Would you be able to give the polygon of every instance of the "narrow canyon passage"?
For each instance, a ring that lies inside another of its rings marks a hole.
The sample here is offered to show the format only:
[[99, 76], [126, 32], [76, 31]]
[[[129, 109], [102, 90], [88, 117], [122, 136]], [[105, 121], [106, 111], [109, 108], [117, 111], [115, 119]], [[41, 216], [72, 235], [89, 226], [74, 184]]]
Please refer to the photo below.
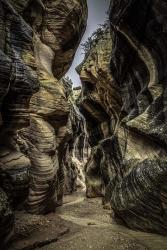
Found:
[[0, 250], [31, 250], [35, 249], [76, 250], [102, 250], [167, 250], [167, 100], [167, 2], [163, 0], [20, 0], [0, 0]]

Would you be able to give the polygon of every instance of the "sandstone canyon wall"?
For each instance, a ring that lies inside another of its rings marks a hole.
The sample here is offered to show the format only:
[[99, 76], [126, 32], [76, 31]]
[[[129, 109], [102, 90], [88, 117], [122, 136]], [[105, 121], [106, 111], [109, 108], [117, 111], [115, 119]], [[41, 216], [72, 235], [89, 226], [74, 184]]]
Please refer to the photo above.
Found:
[[71, 135], [67, 143], [65, 148], [66, 150], [63, 158], [62, 161], [63, 166], [65, 175], [65, 182], [64, 180], [65, 185], [64, 194], [69, 194], [78, 189], [85, 191], [86, 186], [85, 185], [85, 166], [89, 157], [90, 153], [90, 146], [89, 146], [85, 120], [83, 116], [80, 112], [78, 108], [77, 104], [80, 99], [81, 91], [81, 87], [77, 87], [77, 88], [72, 89], [69, 95], [69, 101], [71, 104], [70, 114], [69, 119], [69, 123], [71, 127]]
[[61, 79], [70, 67], [79, 43], [86, 26], [87, 14], [87, 5], [85, 0], [65, 0], [61, 1], [37, 0], [33, 1], [29, 0], [20, 1], [14, 0], [1, 0], [0, 3], [0, 76], [0, 177], [1, 181], [0, 198], [0, 242], [2, 243], [10, 237], [14, 220], [12, 210], [20, 204], [26, 204], [26, 209], [32, 213], [44, 213], [55, 210], [56, 205], [60, 205], [62, 201], [64, 178], [64, 172], [61, 165], [65, 144], [69, 139], [69, 118], [71, 106], [69, 102], [66, 88]]
[[100, 195], [104, 196], [104, 203], [110, 202], [111, 207], [114, 211], [117, 218], [121, 218], [124, 223], [131, 228], [165, 234], [167, 234], [167, 203], [166, 196], [167, 192], [166, 180], [167, 174], [166, 131], [166, 100], [167, 56], [166, 44], [167, 30], [166, 26], [167, 16], [167, 5], [164, 1], [148, 0], [120, 1], [112, 0], [110, 7], [110, 31], [104, 30], [92, 44], [89, 51], [84, 61], [78, 69], [83, 85], [82, 97], [80, 108], [87, 121], [89, 139], [92, 149], [92, 153], [87, 165], [86, 175], [87, 185], [87, 196], [92, 197]]
[[[109, 180], [109, 169], [110, 162], [104, 165], [100, 163], [102, 158], [106, 159], [105, 152], [100, 148], [101, 146], [100, 144], [106, 140], [106, 138], [110, 138], [118, 124], [122, 105], [120, 91], [111, 74], [109, 69], [110, 65], [112, 46], [112, 40], [109, 27], [107, 24], [105, 27], [98, 30], [95, 35], [90, 45], [90, 49], [86, 55], [84, 62], [77, 68], [81, 78], [83, 87], [80, 108], [81, 111], [85, 117], [87, 122], [87, 129], [89, 137], [89, 142], [92, 148], [92, 152], [87, 165], [87, 176], [86, 180], [87, 190], [87, 197], [94, 197], [104, 195], [104, 187], [108, 184]], [[100, 172], [103, 171], [104, 175]]]

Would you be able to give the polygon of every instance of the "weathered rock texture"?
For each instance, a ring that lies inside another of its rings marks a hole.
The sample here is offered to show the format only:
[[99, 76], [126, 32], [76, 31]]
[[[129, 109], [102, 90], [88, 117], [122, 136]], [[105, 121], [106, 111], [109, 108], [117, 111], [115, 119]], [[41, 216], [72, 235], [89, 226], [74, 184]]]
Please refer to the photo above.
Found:
[[[167, 16], [167, 4], [163, 1], [131, 1], [125, 2], [124, 6], [117, 6], [122, 2], [116, 1], [111, 1], [111, 13], [110, 17], [112, 30], [112, 35], [114, 40], [111, 64], [111, 69], [113, 77], [120, 87], [123, 104], [122, 111], [126, 113], [125, 117], [122, 122], [123, 126], [119, 130], [117, 136], [113, 137], [113, 143], [114, 149], [119, 148], [119, 153], [117, 159], [113, 157], [117, 165], [123, 169], [121, 179], [115, 186], [111, 200], [112, 206], [118, 215], [123, 218], [127, 225], [134, 228], [158, 232], [167, 234], [167, 212], [166, 185], [165, 180], [167, 176], [166, 147], [166, 99], [166, 86], [167, 74], [166, 67], [167, 63], [166, 52], [167, 54], [166, 45], [167, 28], [166, 24]], [[121, 49], [124, 43], [124, 50]], [[125, 147], [122, 146], [125, 141]]]
[[0, 188], [0, 245], [1, 249], [4, 249], [5, 246], [12, 236], [13, 234], [13, 228], [14, 220], [14, 216], [9, 203], [8, 198], [4, 191]]
[[90, 45], [90, 49], [87, 53], [84, 61], [77, 69], [80, 74], [83, 86], [81, 104], [81, 111], [85, 117], [87, 121], [87, 129], [89, 136], [89, 142], [92, 148], [92, 152], [86, 167], [87, 168], [86, 172], [87, 196], [90, 197], [94, 197], [104, 195], [104, 182], [107, 184], [109, 180], [108, 173], [107, 172], [104, 180], [100, 168], [103, 167], [103, 172], [109, 171], [107, 163], [102, 167], [100, 162], [102, 157], [106, 158], [105, 157], [105, 153], [99, 149], [99, 145], [101, 141], [109, 137], [113, 134], [114, 130], [118, 123], [122, 105], [120, 93], [119, 88], [116, 84], [109, 70], [111, 57], [112, 45], [112, 41], [109, 27], [106, 25], [105, 29], [100, 29], [96, 32], [95, 37], [92, 41]]
[[[83, 98], [81, 109], [87, 120], [88, 130], [90, 135], [89, 139], [93, 146], [93, 153], [87, 165], [88, 196], [95, 196], [97, 192], [105, 194], [105, 202], [110, 201], [112, 209], [115, 211], [116, 216], [120, 217], [129, 227], [141, 230], [167, 234], [167, 192], [166, 179], [167, 175], [166, 132], [166, 83], [167, 73], [166, 68], [167, 64], [166, 49], [167, 25], [167, 4], [163, 1], [142, 1], [119, 1], [113, 0], [110, 7], [111, 35], [111, 40], [105, 45], [103, 35], [99, 41], [99, 50], [97, 44], [91, 50], [80, 70], [81, 78], [83, 82]], [[102, 54], [108, 65], [108, 69], [103, 66], [102, 77], [111, 76], [103, 82], [103, 100], [100, 93], [99, 88], [101, 81], [98, 73], [100, 62], [95, 59]], [[103, 127], [104, 121], [109, 125]], [[108, 44], [110, 44], [110, 48], [107, 52]], [[104, 57], [106, 53], [110, 58]], [[109, 59], [111, 62], [109, 68]], [[94, 49], [96, 52], [94, 57]], [[102, 186], [102, 191], [99, 187]]]
[[[32, 25], [35, 32], [34, 41], [35, 39], [35, 56], [40, 84], [40, 91], [32, 97], [30, 104], [31, 115], [30, 125], [27, 129], [20, 132], [21, 137], [23, 137], [28, 145], [28, 155], [31, 161], [30, 176], [30, 188], [27, 203], [27, 208], [29, 212], [36, 213], [44, 213], [54, 211], [56, 206], [62, 203], [64, 179], [64, 174], [62, 166], [62, 158], [64, 157], [65, 143], [69, 140], [70, 132], [69, 116], [70, 112], [70, 108], [65, 87], [59, 79], [66, 73], [70, 66], [74, 56], [75, 52], [85, 28], [86, 20], [87, 16], [86, 1], [45, 1], [44, 8], [37, 16]], [[34, 7], [32, 3], [24, 12], [28, 22], [30, 12], [34, 17]]]
[[29, 159], [26, 158], [20, 151], [16, 143], [17, 137], [17, 130], [27, 126], [29, 122], [29, 115], [28, 113], [30, 97], [38, 90], [39, 84], [37, 76], [34, 54], [33, 33], [32, 29], [23, 19], [21, 15], [20, 16], [11, 1], [0, 0], [0, 5], [0, 80], [0, 149], [0, 171], [1, 187], [4, 191], [1, 191], [0, 208], [0, 244], [2, 244], [10, 234], [12, 227], [13, 219], [11, 209], [6, 194], [3, 192], [6, 192], [9, 197], [13, 196], [15, 203], [27, 195], [27, 181], [28, 177], [27, 173], [27, 169], [30, 165]]
[[[60, 80], [70, 67], [76, 50], [86, 26], [87, 12], [87, 5], [85, 0], [65, 0], [61, 1], [57, 0], [34, 0], [36, 1], [26, 0], [21, 1], [13, 0], [0, 0], [0, 79], [0, 175], [2, 191], [2, 199], [0, 199], [0, 239], [3, 231], [3, 238], [8, 235], [12, 227], [12, 219], [8, 224], [10, 206], [15, 206], [26, 200], [27, 210], [33, 213], [45, 213], [54, 210], [57, 203], [61, 202], [63, 191], [63, 182], [64, 176], [61, 163], [64, 152], [64, 146], [68, 138], [69, 129], [68, 124], [70, 112], [70, 106], [65, 87]], [[7, 196], [11, 203], [7, 202]]]
[[80, 113], [78, 108], [77, 106], [77, 102], [79, 101], [81, 93], [81, 88], [79, 87], [72, 90], [69, 96], [69, 101], [71, 104], [70, 114], [69, 119], [71, 126], [71, 136], [69, 140], [66, 144], [66, 151], [65, 153], [62, 161], [63, 167], [65, 171], [65, 191], [64, 189], [65, 194], [67, 194], [71, 193], [79, 188], [80, 188], [85, 191], [85, 166], [87, 161], [90, 154], [90, 147], [88, 143], [88, 140], [85, 120], [81, 113]]

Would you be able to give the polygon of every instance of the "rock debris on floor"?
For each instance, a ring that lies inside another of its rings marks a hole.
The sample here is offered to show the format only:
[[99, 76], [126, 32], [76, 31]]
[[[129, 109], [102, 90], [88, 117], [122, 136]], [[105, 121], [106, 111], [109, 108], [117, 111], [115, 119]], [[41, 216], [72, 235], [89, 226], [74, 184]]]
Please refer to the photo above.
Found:
[[66, 196], [64, 200], [64, 206], [57, 208], [55, 215], [54, 213], [44, 216], [29, 215], [22, 212], [17, 212], [16, 217], [16, 238], [11, 247], [10, 250], [29, 250], [33, 249], [44, 250], [88, 250], [86, 249], [99, 250], [103, 249], [106, 250], [167, 250], [167, 237], [134, 231], [128, 229], [120, 225], [116, 224], [112, 218], [110, 210], [104, 210], [102, 206], [100, 198], [92, 199], [88, 199], [84, 197], [84, 194], [77, 193], [70, 196]]

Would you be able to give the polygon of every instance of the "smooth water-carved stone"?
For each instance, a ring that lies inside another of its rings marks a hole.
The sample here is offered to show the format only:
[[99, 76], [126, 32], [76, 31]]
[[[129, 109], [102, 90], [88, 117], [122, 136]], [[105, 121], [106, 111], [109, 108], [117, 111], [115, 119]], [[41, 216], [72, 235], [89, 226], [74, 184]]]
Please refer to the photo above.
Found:
[[[110, 18], [112, 35], [115, 39], [113, 46], [113, 50], [111, 64], [111, 71], [114, 78], [120, 86], [123, 105], [122, 111], [126, 114], [122, 122], [122, 128], [118, 129], [118, 134], [113, 137], [113, 147], [120, 149], [119, 157], [120, 161], [118, 166], [121, 166], [122, 172], [121, 181], [117, 182], [113, 191], [111, 198], [111, 204], [117, 215], [121, 217], [129, 227], [143, 230], [152, 231], [167, 234], [166, 206], [166, 185], [164, 181], [167, 174], [166, 169], [166, 107], [165, 98], [166, 94], [165, 79], [167, 78], [166, 63], [166, 44], [165, 40], [166, 34], [166, 22], [167, 16], [165, 10], [167, 6], [163, 1], [130, 1], [118, 9], [119, 1], [112, 1]], [[124, 149], [122, 147], [124, 141], [126, 143]], [[116, 161], [115, 154], [112, 159]]]
[[100, 163], [103, 156], [103, 152], [99, 147], [99, 142], [104, 139], [110, 137], [113, 133], [117, 126], [119, 121], [119, 116], [121, 112], [121, 108], [122, 104], [121, 99], [119, 88], [113, 78], [109, 69], [110, 65], [111, 56], [112, 48], [112, 40], [109, 28], [106, 24], [103, 30], [102, 28], [99, 33], [97, 30], [96, 39], [92, 43], [90, 51], [86, 54], [85, 59], [81, 65], [77, 68], [81, 78], [83, 87], [82, 88], [82, 97], [80, 103], [80, 109], [86, 119], [89, 142], [92, 148], [91, 155], [86, 165], [86, 176], [87, 196], [92, 198], [105, 195], [105, 186], [103, 178], [102, 169], [103, 168]]
[[[3, 189], [5, 200], [4, 204], [8, 203], [6, 195], [13, 207], [22, 208], [26, 201], [27, 210], [32, 213], [44, 213], [55, 210], [56, 205], [62, 202], [64, 179], [64, 173], [60, 163], [62, 160], [62, 152], [58, 150], [65, 148], [64, 145], [69, 139], [67, 130], [70, 111], [70, 106], [66, 93], [66, 89], [60, 79], [67, 71], [71, 64], [86, 25], [87, 13], [87, 6], [86, 1], [76, 0], [78, 1], [48, 1], [36, 0], [32, 1], [28, 0], [21, 1], [11, 0], [0, 0], [0, 33], [1, 37], [0, 44], [0, 152], [0, 185]], [[10, 238], [13, 224], [13, 217], [8, 216], [9, 222], [2, 218], [1, 226], [5, 231], [0, 236]], [[8, 204], [1, 214], [2, 217], [8, 210]]]
[[29, 125], [29, 102], [31, 97], [39, 88], [39, 84], [37, 75], [34, 55], [33, 36], [32, 28], [26, 23], [13, 4], [12, 1], [2, 0], [0, 3], [0, 37], [1, 35], [0, 44], [0, 87], [0, 177], [1, 181], [0, 185], [6, 194], [2, 192], [1, 209], [1, 228], [0, 236], [2, 244], [10, 239], [13, 225], [13, 216], [8, 199], [15, 206], [24, 201], [27, 196], [29, 183], [28, 174], [30, 163], [28, 159], [21, 153], [17, 143], [17, 130], [25, 127]]
[[[166, 86], [165, 82], [167, 77], [166, 64], [166, 24], [167, 14], [166, 16], [167, 4], [163, 1], [123, 1], [115, 1], [111, 1], [110, 11], [111, 33], [112, 46], [108, 52], [110, 56], [110, 64], [104, 75], [111, 74], [112, 82], [106, 79], [103, 83], [103, 99], [101, 96], [96, 78], [101, 79], [98, 73], [98, 63], [95, 57], [87, 57], [80, 70], [80, 75], [83, 82], [83, 96], [81, 104], [81, 109], [86, 118], [89, 135], [89, 140], [93, 149], [91, 157], [87, 165], [87, 194], [92, 197], [101, 194], [104, 196], [104, 204], [109, 202], [117, 217], [121, 218], [128, 227], [146, 231], [167, 234], [167, 215], [166, 185], [165, 180], [167, 175], [166, 154]], [[103, 39], [101, 36], [99, 43], [104, 51], [107, 46], [103, 44]], [[89, 55], [93, 54], [97, 47], [96, 43], [91, 49]], [[110, 93], [114, 93], [114, 98], [107, 98]], [[96, 188], [97, 180], [99, 180], [99, 188]], [[95, 54], [101, 54], [100, 49]], [[117, 92], [111, 92], [113, 88]], [[115, 103], [120, 105], [114, 106]]]
[[[26, 207], [29, 212], [38, 214], [54, 211], [57, 205], [61, 205], [62, 201], [64, 185], [64, 171], [62, 165], [62, 160], [66, 148], [66, 144], [69, 140], [71, 134], [69, 122], [70, 110], [70, 103], [68, 102], [67, 89], [63, 82], [59, 80], [67, 71], [70, 66], [86, 25], [87, 13], [87, 8], [86, 1], [68, 1], [46, 1], [43, 3], [45, 8], [38, 13], [32, 24], [35, 34], [34, 40], [35, 48], [35, 58], [37, 66], [37, 71], [40, 83], [40, 91], [31, 97], [30, 108], [30, 126], [26, 129], [20, 131], [20, 136], [25, 140], [28, 145], [28, 156], [31, 162], [30, 175], [30, 189]], [[33, 3], [24, 11], [27, 22], [31, 23], [30, 17], [33, 15]], [[27, 14], [29, 10], [30, 18]]]

